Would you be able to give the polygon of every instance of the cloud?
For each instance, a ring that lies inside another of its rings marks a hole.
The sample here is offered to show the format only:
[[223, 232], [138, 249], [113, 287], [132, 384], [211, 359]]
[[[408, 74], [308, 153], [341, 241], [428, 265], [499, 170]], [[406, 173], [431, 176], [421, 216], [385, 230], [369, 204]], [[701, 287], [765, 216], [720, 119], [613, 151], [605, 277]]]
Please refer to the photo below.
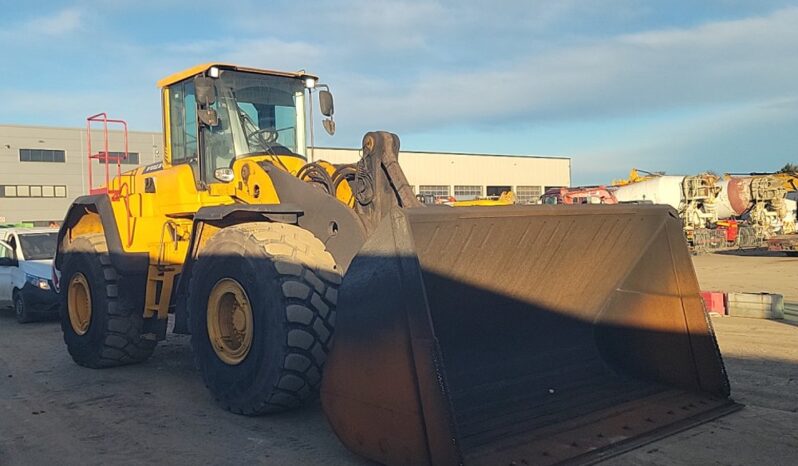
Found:
[[644, 127], [636, 126], [630, 129], [628, 139], [617, 133], [610, 141], [592, 148], [584, 148], [573, 151], [575, 170], [574, 183], [608, 183], [611, 179], [623, 176], [633, 167], [655, 171], [664, 170], [671, 174], [687, 174], [710, 170], [718, 172], [749, 172], [775, 170], [787, 163], [798, 161], [798, 137], [795, 132], [798, 121], [798, 98], [784, 98], [716, 110]]
[[281, 69], [291, 71], [307, 67], [318, 61], [323, 52], [318, 46], [306, 42], [296, 41], [284, 41], [273, 38], [237, 41], [218, 53], [222, 58], [229, 58], [233, 63], [270, 69]]
[[[105, 111], [112, 118], [124, 118], [130, 125], [132, 130], [160, 130], [158, 93], [152, 88], [150, 98], [142, 98], [136, 91], [118, 90], [88, 90], [67, 92], [39, 90], [35, 91], [14, 91], [0, 90], [0, 99], [3, 103], [4, 111], [0, 123], [5, 124], [54, 125], [73, 127], [80, 127], [85, 124], [86, 116]], [[42, 121], [44, 116], [48, 117], [46, 121]]]
[[275, 18], [295, 18], [301, 37], [310, 38], [326, 47], [330, 53], [345, 55], [357, 55], [360, 50], [378, 48], [387, 53], [426, 48], [429, 34], [440, 28], [445, 28], [449, 21], [446, 8], [437, 1], [417, 0], [343, 0], [339, 2], [287, 2], [274, 9], [266, 10], [258, 7], [259, 2], [240, 1], [232, 9], [234, 22], [245, 31], [252, 33], [262, 33], [264, 25], [275, 24]]
[[230, 39], [208, 40], [174, 43], [162, 48], [161, 53], [166, 55], [169, 60], [176, 59], [186, 62], [203, 62], [216, 61], [224, 63], [233, 63], [251, 67], [284, 70], [298, 70], [318, 61], [323, 54], [322, 48], [310, 43], [301, 41], [285, 41], [274, 38], [260, 38], [256, 39]]
[[794, 77], [798, 69], [798, 8], [775, 9], [783, 0], [744, 3], [712, 0], [699, 6], [688, 0], [657, 4], [627, 0], [497, 1], [489, 5], [475, 0], [353, 0], [302, 2], [275, 0], [268, 7], [256, 0], [230, 2], [220, 9], [218, 2], [198, 0], [191, 12], [171, 0], [81, 0], [78, 7], [66, 8], [38, 18], [19, 19], [22, 6], [1, 21], [0, 36], [8, 46], [6, 84], [0, 92], [9, 123], [80, 125], [84, 114], [105, 110], [128, 119], [134, 129], [158, 129], [160, 120], [155, 80], [185, 67], [216, 60], [250, 66], [318, 73], [335, 93], [339, 133], [333, 140], [316, 130], [317, 144], [355, 146], [364, 131], [381, 127], [401, 134], [405, 148], [574, 155], [574, 175], [613, 172], [616, 177], [635, 165], [671, 171], [705, 163], [700, 157], [722, 150], [742, 158], [749, 157], [727, 140], [750, 152], [756, 141], [772, 139], [785, 147], [766, 146], [778, 157], [797, 145], [782, 121], [797, 122], [790, 99], [798, 98]]
[[345, 8], [332, 11], [325, 19], [330, 21], [332, 27], [338, 27], [350, 34], [353, 42], [366, 41], [370, 47], [380, 48], [389, 53], [393, 50], [422, 48], [427, 46], [428, 34], [434, 27], [444, 27], [448, 17], [445, 8], [438, 2], [416, 1], [368, 0], [350, 0]]
[[79, 8], [67, 8], [49, 15], [32, 18], [17, 24], [6, 29], [5, 35], [12, 36], [21, 35], [29, 39], [33, 37], [50, 36], [62, 36], [79, 30], [83, 25], [84, 14]]
[[552, 48], [544, 53], [501, 58], [472, 71], [457, 74], [437, 71], [421, 75], [407, 88], [369, 95], [367, 99], [352, 99], [351, 117], [396, 124], [405, 129], [415, 129], [434, 123], [495, 122], [500, 125], [514, 119], [533, 120], [572, 119], [636, 115], [679, 108], [767, 99], [796, 94], [794, 78], [798, 65], [798, 54], [793, 53], [798, 45], [798, 8], [790, 8], [763, 17], [710, 23], [692, 28], [655, 31], [617, 36], [608, 39]]

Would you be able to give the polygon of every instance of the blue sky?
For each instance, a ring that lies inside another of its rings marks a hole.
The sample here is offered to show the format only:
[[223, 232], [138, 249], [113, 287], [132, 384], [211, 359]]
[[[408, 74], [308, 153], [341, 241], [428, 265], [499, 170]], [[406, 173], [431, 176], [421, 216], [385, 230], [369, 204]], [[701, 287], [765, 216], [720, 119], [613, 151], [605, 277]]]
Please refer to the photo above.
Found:
[[318, 138], [319, 145], [355, 147], [366, 130], [385, 129], [399, 133], [404, 149], [572, 156], [574, 184], [606, 183], [634, 167], [675, 173], [768, 171], [777, 169], [787, 162], [798, 163], [798, 2], [760, 0], [654, 1], [611, 0], [507, 1], [418, 1], [342, 0], [329, 2], [120, 0], [61, 2], [25, 2], [0, 0], [0, 42], [3, 46], [0, 80], [0, 123], [82, 126], [86, 115], [102, 111], [127, 119], [135, 130], [160, 130], [159, 96], [154, 82], [164, 75], [200, 62], [219, 61], [276, 69], [312, 71], [332, 86], [336, 99], [337, 136]]

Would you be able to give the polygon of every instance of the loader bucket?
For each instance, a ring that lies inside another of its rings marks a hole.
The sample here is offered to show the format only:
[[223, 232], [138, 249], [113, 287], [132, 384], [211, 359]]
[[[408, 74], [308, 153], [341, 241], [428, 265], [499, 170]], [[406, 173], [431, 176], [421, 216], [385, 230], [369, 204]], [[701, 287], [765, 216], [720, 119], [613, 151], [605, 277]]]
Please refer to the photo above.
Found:
[[595, 461], [726, 413], [740, 406], [729, 400], [729, 386], [715, 338], [700, 297], [697, 282], [676, 211], [663, 205], [611, 206], [530, 206], [394, 209], [381, 222], [352, 262], [340, 289], [335, 342], [325, 369], [322, 391], [323, 408], [337, 436], [354, 452], [385, 464], [488, 465], [578, 463]]

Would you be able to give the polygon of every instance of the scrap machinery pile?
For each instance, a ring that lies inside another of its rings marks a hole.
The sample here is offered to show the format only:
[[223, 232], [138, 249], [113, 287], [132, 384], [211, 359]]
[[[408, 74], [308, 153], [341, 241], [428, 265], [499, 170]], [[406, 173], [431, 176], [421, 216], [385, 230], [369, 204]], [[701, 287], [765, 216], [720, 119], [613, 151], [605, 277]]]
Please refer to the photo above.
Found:
[[698, 250], [732, 247], [759, 246], [777, 235], [787, 235], [796, 232], [795, 202], [787, 198], [787, 193], [795, 190], [795, 186], [785, 183], [785, 178], [780, 174], [757, 174], [750, 176], [726, 176], [721, 179], [710, 173], [691, 176], [669, 176], [657, 173], [649, 173], [642, 177], [633, 169], [628, 180], [615, 180], [613, 193], [619, 202], [650, 202], [670, 205], [678, 211], [688, 240]]
[[658, 174], [652, 174], [642, 178], [636, 178], [630, 175], [630, 180], [626, 183], [616, 187], [613, 193], [619, 202], [625, 203], [634, 202], [646, 202], [669, 205], [676, 209], [682, 222], [686, 234], [689, 238], [695, 230], [708, 227], [718, 221], [718, 217], [715, 202], [720, 189], [717, 183], [717, 177], [710, 174], [703, 174], [692, 176], [670, 176]]

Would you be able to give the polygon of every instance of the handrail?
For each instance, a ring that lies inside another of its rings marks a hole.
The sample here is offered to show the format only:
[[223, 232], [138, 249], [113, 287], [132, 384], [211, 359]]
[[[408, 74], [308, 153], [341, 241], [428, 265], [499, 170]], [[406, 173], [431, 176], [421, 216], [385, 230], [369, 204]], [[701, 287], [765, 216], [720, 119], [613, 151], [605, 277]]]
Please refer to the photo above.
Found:
[[[121, 161], [127, 159], [129, 151], [128, 130], [127, 121], [119, 119], [110, 119], [105, 111], [97, 114], [87, 117], [87, 141], [88, 163], [88, 190], [90, 194], [109, 194], [116, 200], [120, 194], [120, 190], [110, 190], [111, 182], [110, 162], [112, 158], [116, 163], [117, 170], [116, 177], [121, 176]], [[113, 125], [120, 125], [123, 133], [124, 145], [124, 151], [122, 157], [110, 155], [109, 144], [109, 123]], [[93, 127], [93, 123], [101, 123], [103, 132], [103, 149], [101, 152], [93, 153], [92, 148], [92, 140], [91, 135]], [[105, 165], [105, 182], [104, 186], [98, 188], [94, 188], [92, 160], [100, 160], [100, 163]]]

